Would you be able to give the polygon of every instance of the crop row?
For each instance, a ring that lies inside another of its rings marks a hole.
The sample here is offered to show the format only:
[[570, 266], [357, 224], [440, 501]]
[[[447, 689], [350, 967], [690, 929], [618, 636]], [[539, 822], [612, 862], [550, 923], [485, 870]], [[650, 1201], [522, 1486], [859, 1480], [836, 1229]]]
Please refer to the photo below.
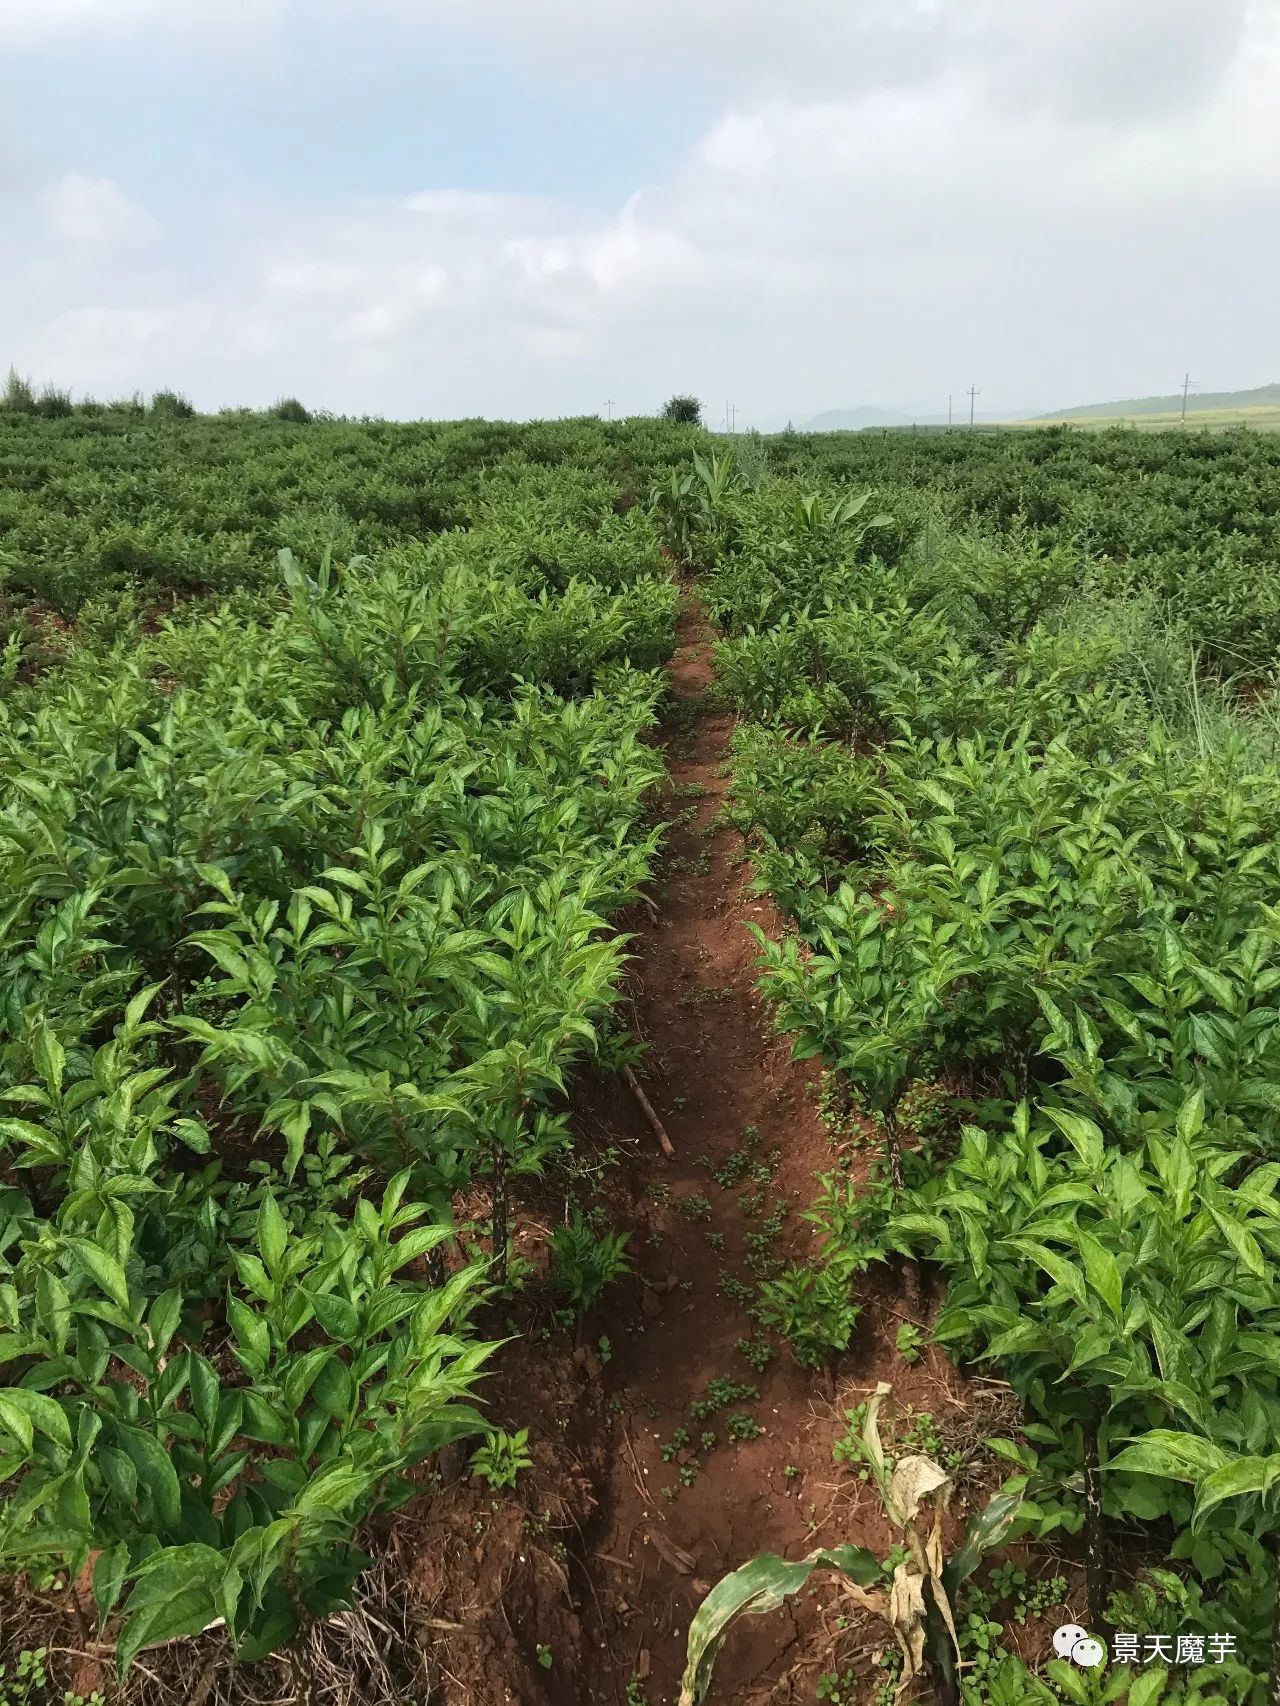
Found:
[[[276, 584], [247, 606], [193, 607], [113, 643], [73, 642], [34, 685], [11, 677], [0, 712], [0, 965], [0, 1568], [44, 1582], [89, 1570], [100, 1633], [113, 1639], [122, 1671], [143, 1647], [223, 1621], [242, 1659], [279, 1648], [307, 1621], [345, 1603], [364, 1560], [353, 1538], [365, 1519], [418, 1493], [413, 1467], [482, 1424], [469, 1400], [490, 1349], [471, 1317], [505, 1272], [509, 1183], [565, 1149], [564, 1072], [598, 1044], [613, 1001], [622, 951], [607, 922], [645, 880], [657, 843], [645, 802], [661, 764], [647, 740], [672, 643], [675, 596], [645, 517], [614, 513], [615, 485], [525, 462], [476, 478], [472, 529], [389, 543], [374, 557], [326, 546], [280, 553]], [[490, 1248], [453, 1224], [453, 1204], [477, 1180], [493, 1200]], [[102, 502], [127, 511], [129, 485], [117, 464]], [[208, 496], [195, 472], [177, 494], [195, 515]], [[246, 461], [218, 475], [256, 503]], [[307, 464], [339, 477], [337, 438]]]
[[[758, 870], [795, 925], [779, 944], [760, 938], [763, 984], [800, 1055], [820, 1055], [880, 1136], [880, 1182], [863, 1194], [838, 1174], [826, 1179], [817, 1212], [821, 1256], [766, 1286], [766, 1307], [805, 1361], [817, 1362], [849, 1345], [859, 1271], [893, 1250], [948, 1282], [934, 1335], [966, 1359], [995, 1365], [1024, 1405], [1026, 1445], [1007, 1445], [1020, 1473], [1000, 1534], [1042, 1539], [1083, 1528], [1091, 1623], [1104, 1629], [1124, 1575], [1118, 1540], [1152, 1524], [1187, 1577], [1195, 1621], [1230, 1633], [1249, 1663], [1214, 1672], [1227, 1700], [1268, 1699], [1280, 1469], [1280, 1014], [1280, 778], [1266, 705], [1234, 702], [1215, 675], [1211, 641], [1229, 585], [1207, 602], [1136, 557], [1123, 584], [1086, 552], [1042, 539], [979, 536], [907, 505], [782, 476], [740, 482], [726, 463], [701, 463], [679, 501], [685, 551], [703, 568], [706, 601], [722, 627], [717, 676], [743, 721], [737, 737], [733, 813], [755, 844]], [[1012, 1657], [1001, 1687], [1030, 1700], [1038, 1686]], [[1135, 538], [1142, 527], [1142, 494], [1130, 492]], [[1252, 583], [1274, 597], [1271, 565]], [[1162, 457], [1145, 438], [1133, 455]]]

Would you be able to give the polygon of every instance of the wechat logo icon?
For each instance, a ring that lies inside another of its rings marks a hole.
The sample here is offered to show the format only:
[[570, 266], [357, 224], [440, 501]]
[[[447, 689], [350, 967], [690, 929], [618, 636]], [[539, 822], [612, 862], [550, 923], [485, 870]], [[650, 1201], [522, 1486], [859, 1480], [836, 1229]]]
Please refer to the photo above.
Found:
[[1069, 1658], [1081, 1668], [1095, 1668], [1101, 1664], [1106, 1655], [1106, 1649], [1101, 1641], [1087, 1632], [1081, 1625], [1068, 1624], [1059, 1627], [1053, 1634], [1053, 1645], [1056, 1652], [1061, 1658]]

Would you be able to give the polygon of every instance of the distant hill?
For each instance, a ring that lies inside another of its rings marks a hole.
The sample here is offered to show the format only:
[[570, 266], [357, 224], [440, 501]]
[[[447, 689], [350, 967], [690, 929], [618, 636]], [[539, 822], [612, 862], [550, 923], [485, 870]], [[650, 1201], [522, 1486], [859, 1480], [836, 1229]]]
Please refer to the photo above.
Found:
[[[815, 433], [877, 429], [901, 429], [913, 427], [944, 427], [949, 424], [946, 414], [936, 413], [912, 414], [869, 406], [860, 406], [855, 408], [827, 411], [801, 423], [798, 430]], [[953, 424], [958, 427], [968, 425], [967, 405], [962, 409], [958, 401], [953, 414]], [[1023, 417], [990, 415], [979, 412], [975, 417], [976, 422], [989, 424], [1008, 419], [1018, 419]]]
[[[1181, 413], [1183, 401], [1181, 391], [1171, 395], [1122, 400], [1074, 407], [1034, 417], [1038, 421], [1109, 418]], [[1222, 393], [1190, 392], [1187, 398], [1187, 413], [1229, 410], [1243, 410], [1280, 407], [1280, 382], [1248, 390]]]
[[892, 427], [907, 426], [911, 424], [910, 417], [872, 406], [860, 406], [855, 408], [831, 410], [821, 414], [802, 424], [800, 430], [808, 432], [826, 432], [848, 430], [860, 430], [871, 427]]

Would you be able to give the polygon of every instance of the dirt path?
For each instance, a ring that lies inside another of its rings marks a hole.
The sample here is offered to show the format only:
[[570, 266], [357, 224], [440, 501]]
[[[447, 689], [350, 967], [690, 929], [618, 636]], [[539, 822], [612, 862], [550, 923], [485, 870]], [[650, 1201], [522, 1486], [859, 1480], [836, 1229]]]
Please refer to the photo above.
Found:
[[[801, 1369], [778, 1336], [763, 1334], [752, 1313], [761, 1279], [810, 1250], [810, 1227], [800, 1218], [815, 1196], [814, 1175], [838, 1166], [819, 1108], [819, 1069], [793, 1062], [756, 991], [756, 949], [747, 920], [776, 935], [781, 924], [771, 905], [751, 893], [743, 840], [721, 821], [734, 718], [709, 707], [713, 631], [687, 589], [671, 676], [675, 707], [665, 732], [670, 779], [660, 812], [673, 825], [651, 913], [638, 907], [630, 920], [629, 1025], [650, 1046], [636, 1073], [669, 1132], [676, 1158], [665, 1159], [637, 1101], [617, 1073], [591, 1075], [573, 1086], [575, 1156], [586, 1198], [600, 1197], [612, 1227], [628, 1232], [632, 1276], [613, 1285], [570, 1349], [543, 1313], [495, 1318], [493, 1332], [510, 1336], [484, 1394], [495, 1425], [530, 1428], [535, 1465], [512, 1496], [495, 1495], [464, 1476], [440, 1493], [415, 1541], [417, 1593], [446, 1635], [440, 1673], [442, 1706], [675, 1706], [691, 1617], [712, 1584], [762, 1550], [798, 1558], [818, 1544], [856, 1543], [886, 1554], [894, 1540], [872, 1489], [833, 1462], [832, 1447], [846, 1429], [844, 1411], [888, 1379], [905, 1415], [963, 1409], [936, 1349], [909, 1368], [893, 1348], [904, 1308], [888, 1268], [875, 1268], [857, 1286], [861, 1313], [850, 1348], [826, 1375]], [[781, 1612], [735, 1625], [715, 1667], [714, 1706], [813, 1701], [822, 1669], [856, 1658], [863, 1677], [889, 1638], [882, 1624], [847, 1631], [839, 1659], [831, 1579]], [[534, 1256], [567, 1203], [550, 1186], [545, 1201], [526, 1202], [516, 1246]], [[853, 1174], [865, 1173], [865, 1154], [844, 1154]]]
[[[750, 893], [741, 837], [720, 822], [733, 720], [701, 702], [712, 677], [711, 631], [693, 595], [687, 595], [671, 677], [678, 706], [669, 749], [671, 833], [657, 915], [637, 929], [630, 985], [637, 1033], [651, 1045], [639, 1074], [675, 1145], [676, 1160], [664, 1161], [638, 1109], [615, 1095], [583, 1110], [584, 1138], [616, 1142], [626, 1156], [633, 1203], [632, 1257], [641, 1283], [622, 1291], [608, 1330], [611, 1353], [605, 1376], [614, 1420], [613, 1467], [595, 1548], [600, 1596], [618, 1699], [634, 1677], [648, 1706], [676, 1701], [690, 1617], [708, 1587], [761, 1549], [799, 1555], [825, 1539], [889, 1544], [874, 1512], [867, 1512], [856, 1534], [830, 1530], [834, 1414], [823, 1379], [799, 1368], [775, 1337], [769, 1362], [756, 1367], [741, 1345], [768, 1343], [750, 1314], [760, 1275], [809, 1243], [800, 1213], [813, 1198], [813, 1174], [834, 1162], [818, 1107], [817, 1071], [792, 1062], [755, 990], [755, 948], [744, 921], [778, 928], [772, 908]], [[719, 1661], [713, 1700], [743, 1702], [766, 1675], [776, 1678], [795, 1642], [795, 1624], [784, 1615], [742, 1624]]]

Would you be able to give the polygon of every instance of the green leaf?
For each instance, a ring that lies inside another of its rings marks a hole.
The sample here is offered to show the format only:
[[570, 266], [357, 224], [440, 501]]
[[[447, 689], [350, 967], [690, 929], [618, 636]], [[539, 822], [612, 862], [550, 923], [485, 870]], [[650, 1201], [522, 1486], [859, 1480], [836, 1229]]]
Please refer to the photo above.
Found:
[[189, 1557], [174, 1558], [167, 1552], [157, 1553], [149, 1563], [147, 1576], [136, 1585], [130, 1597], [117, 1646], [117, 1672], [122, 1681], [137, 1655], [149, 1646], [180, 1636], [200, 1634], [218, 1617], [218, 1589], [224, 1566], [220, 1555], [209, 1548], [181, 1547], [170, 1550], [176, 1554], [208, 1553], [207, 1561]]
[[979, 1566], [986, 1552], [1000, 1545], [1016, 1520], [1023, 1503], [1026, 1487], [1026, 1476], [1016, 1476], [1009, 1480], [966, 1525], [963, 1543], [944, 1568], [943, 1580], [949, 1599], [954, 1603], [957, 1589]]
[[182, 1300], [180, 1292], [175, 1289], [170, 1289], [158, 1295], [152, 1304], [147, 1317], [147, 1327], [153, 1351], [157, 1357], [164, 1357], [181, 1322]]
[[1168, 1430], [1153, 1430], [1124, 1447], [1104, 1465], [1104, 1470], [1146, 1474], [1194, 1484], [1230, 1463], [1228, 1454], [1212, 1442], [1199, 1436]]
[[258, 1247], [267, 1272], [273, 1279], [277, 1278], [283, 1260], [288, 1238], [287, 1224], [273, 1196], [267, 1193], [261, 1203], [257, 1224]]
[[1188, 1143], [1197, 1135], [1203, 1126], [1205, 1114], [1205, 1099], [1203, 1089], [1197, 1088], [1180, 1106], [1176, 1121], [1177, 1136]]
[[295, 1516], [321, 1512], [339, 1514], [347, 1512], [353, 1503], [368, 1491], [374, 1478], [366, 1471], [350, 1463], [337, 1462], [325, 1466], [309, 1479], [293, 1500], [290, 1514]]
[[1046, 1676], [1073, 1706], [1090, 1706], [1090, 1691], [1082, 1673], [1066, 1660], [1050, 1660], [1045, 1667]]
[[176, 1530], [181, 1518], [181, 1494], [177, 1474], [171, 1457], [154, 1435], [132, 1426], [121, 1426], [118, 1430], [121, 1445], [138, 1471], [139, 1486], [149, 1492], [158, 1520]]
[[64, 1245], [78, 1266], [90, 1277], [103, 1293], [127, 1313], [130, 1305], [128, 1283], [124, 1270], [116, 1260], [91, 1240], [81, 1237], [66, 1237]]
[[1165, 1691], [1168, 1681], [1168, 1673], [1160, 1668], [1139, 1670], [1129, 1687], [1125, 1706], [1157, 1706]]
[[1116, 1320], [1122, 1319], [1122, 1279], [1116, 1260], [1092, 1234], [1080, 1229], [1076, 1232], [1076, 1239], [1083, 1263], [1086, 1278]]
[[99, 1614], [98, 1633], [100, 1638], [107, 1621], [117, 1602], [130, 1565], [129, 1547], [122, 1541], [100, 1553], [93, 1570], [92, 1587]]
[[18, 1118], [2, 1118], [0, 1122], [0, 1140], [16, 1144], [25, 1144], [32, 1154], [16, 1158], [16, 1165], [56, 1164], [63, 1159], [64, 1149], [62, 1141], [52, 1132], [46, 1128]]
[[1225, 1560], [1222, 1552], [1210, 1539], [1200, 1538], [1193, 1543], [1190, 1554], [1190, 1560], [1197, 1573], [1203, 1580], [1210, 1581], [1222, 1574], [1225, 1567]]
[[722, 1579], [703, 1600], [690, 1625], [687, 1644], [687, 1663], [682, 1680], [679, 1706], [694, 1706], [706, 1696], [716, 1656], [732, 1619], [740, 1615], [755, 1616], [771, 1612], [804, 1586], [815, 1568], [826, 1566], [839, 1570], [865, 1588], [882, 1579], [878, 1558], [866, 1548], [843, 1546], [832, 1550], [820, 1549], [793, 1563], [773, 1554], [762, 1554]]
[[1240, 1457], [1209, 1474], [1199, 1487], [1192, 1526], [1199, 1529], [1210, 1510], [1229, 1499], [1257, 1493], [1267, 1494], [1280, 1478], [1280, 1456], [1263, 1457]]
[[1016, 1250], [1028, 1256], [1048, 1273], [1055, 1283], [1060, 1285], [1082, 1305], [1086, 1302], [1087, 1294], [1079, 1271], [1063, 1256], [1043, 1244], [1027, 1238], [1013, 1238], [1002, 1241], [1002, 1247]]
[[[73, 1444], [69, 1421], [60, 1404], [48, 1395], [24, 1388], [5, 1388], [0, 1393], [9, 1415], [20, 1413], [31, 1427], [69, 1454]], [[28, 1434], [27, 1444], [30, 1449], [31, 1440]], [[8, 1418], [1, 1412], [0, 1419]]]
[[1104, 1146], [1101, 1132], [1093, 1122], [1079, 1115], [1060, 1109], [1049, 1108], [1044, 1111], [1062, 1131], [1087, 1167], [1094, 1169], [1100, 1168], [1104, 1158]]
[[66, 1351], [71, 1323], [71, 1306], [69, 1293], [60, 1278], [47, 1268], [39, 1274], [36, 1283], [35, 1298], [37, 1318], [43, 1331], [53, 1343], [59, 1354]]
[[36, 1030], [33, 1042], [33, 1059], [42, 1080], [54, 1097], [60, 1096], [65, 1072], [66, 1054], [61, 1042], [46, 1020], [41, 1020]]
[[242, 1301], [232, 1296], [227, 1299], [227, 1319], [235, 1338], [237, 1354], [251, 1373], [264, 1371], [271, 1354], [271, 1340], [267, 1325], [257, 1313]]
[[307, 1291], [305, 1295], [312, 1306], [317, 1320], [325, 1332], [331, 1339], [344, 1344], [354, 1344], [360, 1335], [360, 1314], [350, 1302], [333, 1293]]
[[212, 1365], [196, 1352], [188, 1351], [189, 1375], [189, 1388], [193, 1410], [207, 1438], [212, 1434], [217, 1422], [220, 1395], [220, 1382]]
[[1256, 1278], [1263, 1279], [1268, 1278], [1268, 1267], [1257, 1241], [1243, 1224], [1210, 1205], [1210, 1213], [1215, 1223], [1232, 1248], [1246, 1272]]
[[18, 1444], [21, 1451], [28, 1456], [32, 1453], [34, 1441], [34, 1430], [30, 1417], [21, 1406], [11, 1401], [10, 1395], [6, 1392], [0, 1391], [0, 1425]]

